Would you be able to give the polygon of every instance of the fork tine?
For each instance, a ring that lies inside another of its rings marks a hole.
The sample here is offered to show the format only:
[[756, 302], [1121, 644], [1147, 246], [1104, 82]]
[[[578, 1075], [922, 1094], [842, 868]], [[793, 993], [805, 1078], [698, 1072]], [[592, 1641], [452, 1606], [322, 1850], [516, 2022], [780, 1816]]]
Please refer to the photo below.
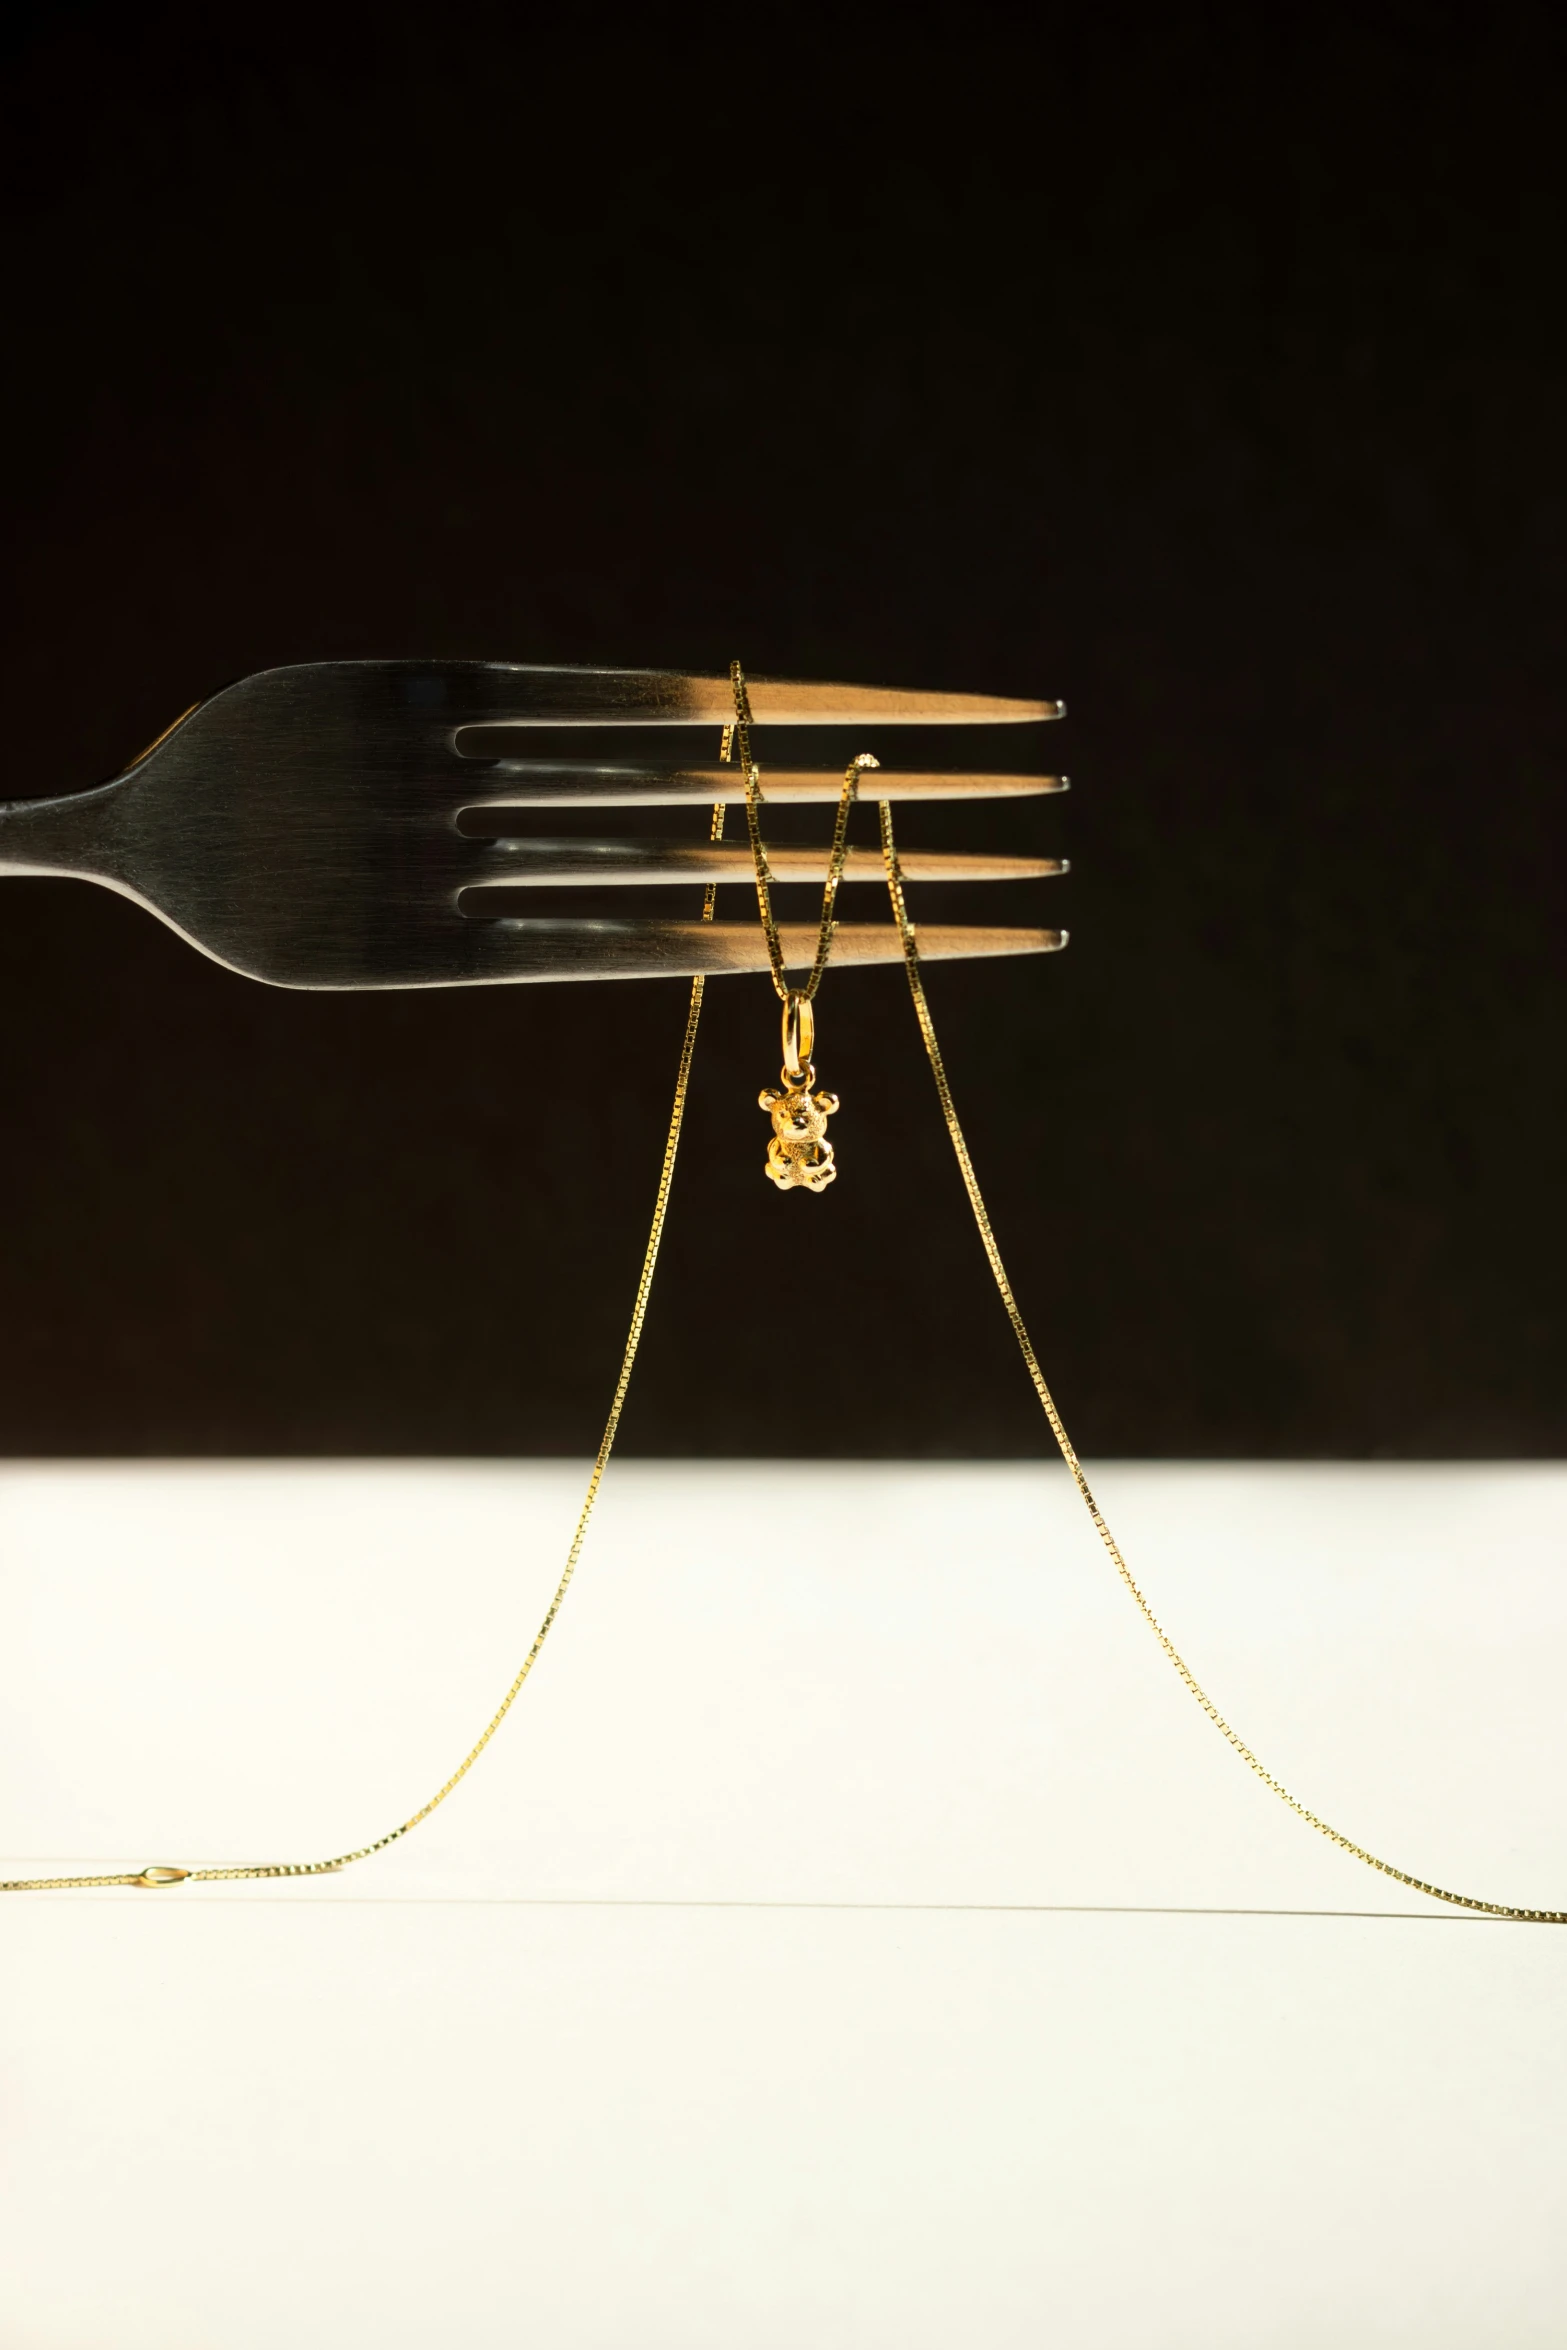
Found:
[[[868, 688], [832, 683], [796, 683], [766, 679], [747, 681], [752, 714], [756, 724], [825, 725], [951, 725], [1032, 723], [1055, 720], [1065, 716], [1065, 702], [1054, 698], [1022, 698], [910, 689]], [[727, 679], [719, 681], [720, 709], [733, 703], [732, 687]]]
[[[635, 839], [501, 839], [479, 848], [474, 873], [464, 890], [463, 911], [485, 918], [528, 909], [527, 890], [538, 885], [573, 886], [660, 884], [700, 881], [751, 882], [754, 868], [749, 846], [647, 838]], [[899, 863], [909, 881], [1017, 881], [1058, 875], [1066, 870], [1065, 861], [1047, 857], [902, 850]], [[822, 846], [769, 846], [767, 855], [771, 876], [776, 882], [824, 882], [828, 872], [829, 848]], [[885, 884], [885, 865], [878, 849], [849, 849], [841, 881]]]
[[[736, 766], [671, 768], [499, 760], [482, 770], [483, 787], [464, 791], [463, 810], [517, 807], [673, 806], [694, 803], [743, 803], [746, 796], [743, 776]], [[885, 771], [863, 785], [863, 798], [903, 801], [1034, 796], [1068, 790], [1066, 776]], [[842, 770], [768, 770], [763, 771], [764, 799], [781, 804], [836, 802], [843, 788]]]
[[[464, 982], [513, 982], [674, 977], [767, 971], [767, 945], [758, 923], [726, 923], [506, 918], [464, 925]], [[919, 925], [918, 942], [922, 960], [1043, 953], [1064, 948], [1068, 933], [1051, 929]], [[893, 923], [838, 925], [832, 947], [834, 967], [894, 963], [903, 959], [900, 935]], [[779, 926], [787, 967], [806, 971], [814, 958], [818, 934], [815, 924]]]
[[[734, 717], [733, 691], [729, 678], [662, 671], [475, 663], [448, 665], [456, 723], [516, 726], [688, 725], [723, 726]], [[757, 725], [954, 725], [1034, 722], [1062, 717], [1065, 705], [1059, 701], [754, 678], [747, 681], [752, 713]]]

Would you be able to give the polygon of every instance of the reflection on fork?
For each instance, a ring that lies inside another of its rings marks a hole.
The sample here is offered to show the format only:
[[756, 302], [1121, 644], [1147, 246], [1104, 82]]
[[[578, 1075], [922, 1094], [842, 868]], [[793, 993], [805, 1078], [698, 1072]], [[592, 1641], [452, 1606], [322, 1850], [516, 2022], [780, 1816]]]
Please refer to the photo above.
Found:
[[[258, 981], [307, 989], [397, 988], [765, 970], [767, 947], [755, 922], [538, 916], [525, 911], [536, 887], [629, 886], [745, 879], [745, 850], [676, 838], [559, 839], [521, 836], [517, 819], [538, 809], [702, 805], [745, 797], [737, 768], [519, 757], [533, 728], [721, 728], [733, 713], [730, 680], [669, 672], [458, 662], [330, 662], [258, 672], [196, 706], [120, 777], [77, 796], [0, 804], [0, 876], [73, 875], [130, 896], [210, 957]], [[1063, 714], [1058, 702], [753, 680], [749, 690], [758, 726], [992, 725], [1037, 722]], [[1062, 777], [887, 771], [876, 796], [913, 800], [1005, 798], [1062, 790]], [[1035, 953], [1061, 946], [1065, 933], [1043, 928], [935, 924], [919, 929], [922, 958]], [[901, 860], [908, 881], [1018, 880], [1064, 871], [1057, 859], [910, 852]], [[894, 924], [840, 923], [833, 941], [834, 967], [901, 959]], [[836, 801], [841, 770], [768, 770], [769, 802]], [[782, 846], [768, 853], [779, 881], [821, 879], [827, 852]], [[783, 925], [785, 952], [809, 962], [815, 929]], [[881, 880], [880, 857], [851, 855], [844, 881]]]

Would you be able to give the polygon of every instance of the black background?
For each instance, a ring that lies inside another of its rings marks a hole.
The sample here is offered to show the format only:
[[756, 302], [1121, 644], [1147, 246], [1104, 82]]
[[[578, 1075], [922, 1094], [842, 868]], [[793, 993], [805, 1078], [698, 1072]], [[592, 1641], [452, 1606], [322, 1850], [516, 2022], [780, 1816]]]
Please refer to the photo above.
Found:
[[[1070, 768], [1070, 800], [905, 819], [904, 838], [1066, 849], [1075, 873], [1007, 903], [1074, 932], [1060, 959], [938, 969], [931, 995], [1012, 1271], [1080, 1447], [1097, 1454], [1509, 1455], [1567, 1450], [1563, 1349], [1561, 46], [1547, 9], [1353, 9], [754, 11], [305, 13], [63, 7], [13, 17], [5, 63], [13, 603], [4, 646], [9, 791], [67, 789], [111, 773], [185, 706], [240, 673], [289, 660], [391, 653], [641, 663], [1066, 696], [1072, 715], [1033, 756]], [[130, 904], [75, 883], [8, 885], [0, 931], [0, 1449], [12, 1452], [584, 1452], [597, 1439], [636, 1273], [683, 1014], [682, 985], [317, 998], [253, 986], [204, 961]], [[777, 1019], [765, 979], [714, 986], [662, 1280], [624, 1433], [631, 1451], [1026, 1454], [1045, 1438], [975, 1247], [897, 970], [828, 978], [818, 1061], [843, 1098], [834, 1191], [780, 1199], [760, 1175]]]

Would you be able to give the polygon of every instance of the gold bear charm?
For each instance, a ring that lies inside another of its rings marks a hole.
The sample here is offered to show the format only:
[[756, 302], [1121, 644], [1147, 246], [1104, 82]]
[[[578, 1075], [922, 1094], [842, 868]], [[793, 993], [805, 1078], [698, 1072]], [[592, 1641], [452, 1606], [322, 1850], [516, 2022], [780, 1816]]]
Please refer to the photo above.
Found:
[[828, 1092], [811, 1093], [815, 1071], [808, 1065], [791, 1079], [791, 1071], [782, 1071], [782, 1089], [767, 1088], [759, 1094], [759, 1106], [771, 1114], [774, 1131], [768, 1147], [765, 1172], [780, 1191], [799, 1186], [818, 1193], [836, 1178], [833, 1147], [826, 1139], [827, 1117], [839, 1109], [839, 1096]]
[[814, 1042], [814, 1018], [810, 997], [804, 990], [784, 993], [782, 1028], [783, 1058], [780, 1087], [762, 1090], [758, 1106], [771, 1114], [774, 1131], [768, 1149], [764, 1172], [780, 1191], [800, 1187], [819, 1193], [836, 1178], [833, 1147], [825, 1140], [827, 1118], [839, 1109], [839, 1097], [828, 1092], [812, 1093], [816, 1073], [810, 1057]]

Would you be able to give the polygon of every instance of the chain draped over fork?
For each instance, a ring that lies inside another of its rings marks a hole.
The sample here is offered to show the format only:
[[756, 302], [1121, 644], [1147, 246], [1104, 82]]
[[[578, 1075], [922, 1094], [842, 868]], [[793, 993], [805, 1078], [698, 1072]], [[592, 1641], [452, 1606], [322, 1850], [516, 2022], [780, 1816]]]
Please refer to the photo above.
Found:
[[[1316, 1815], [1273, 1776], [1210, 1698], [1155, 1615], [1095, 1500], [1046, 1380], [1009, 1280], [960, 1122], [924, 987], [916, 930], [909, 915], [890, 804], [878, 803], [883, 867], [910, 992], [944, 1120], [989, 1269], [1050, 1431], [1116, 1574], [1189, 1694], [1258, 1780], [1303, 1822], [1343, 1852], [1401, 1885], [1451, 1906], [1504, 1921], [1567, 1926], [1567, 1911], [1519, 1907], [1443, 1889], [1382, 1859]], [[572, 1583], [616, 1436], [639, 1345], [665, 1223], [688, 1091], [704, 988], [700, 974], [693, 979], [653, 1215], [617, 1383], [564, 1568], [532, 1646], [496, 1711], [449, 1779], [410, 1819], [363, 1847], [321, 1861], [189, 1869], [157, 1864], [132, 1872], [0, 1882], [0, 1893], [117, 1887], [157, 1888], [182, 1883], [332, 1874], [387, 1848], [423, 1823], [460, 1784], [505, 1720], [532, 1670]], [[724, 729], [721, 759], [728, 764], [737, 744], [745, 770], [748, 815], [759, 900], [776, 988], [784, 1004], [786, 1064], [790, 1056], [791, 1017], [795, 1069], [806, 1075], [813, 1028], [811, 1004], [830, 954], [833, 898], [842, 869], [848, 815], [859, 770], [875, 761], [856, 760], [845, 775], [815, 964], [805, 990], [788, 989], [771, 912], [769, 875], [759, 829], [760, 778], [750, 752], [750, 712], [739, 662], [732, 667], [736, 721]], [[721, 839], [726, 808], [721, 800], [713, 806], [710, 840]], [[702, 920], [713, 921], [716, 883], [708, 883]]]
[[773, 876], [761, 831], [762, 790], [760, 769], [752, 754], [750, 701], [742, 664], [735, 659], [730, 671], [735, 713], [733, 727], [725, 729], [723, 758], [738, 744], [745, 785], [747, 824], [759, 911], [774, 989], [782, 1005], [782, 1064], [780, 1088], [765, 1088], [758, 1096], [759, 1106], [771, 1115], [773, 1126], [764, 1172], [781, 1192], [799, 1188], [818, 1194], [837, 1177], [833, 1146], [826, 1138], [827, 1119], [841, 1107], [837, 1094], [814, 1091], [814, 1001], [826, 971], [836, 930], [835, 905], [848, 854], [848, 824], [862, 772], [881, 764], [871, 753], [858, 754], [847, 765], [836, 811], [814, 959], [803, 987], [789, 986], [771, 895]]

